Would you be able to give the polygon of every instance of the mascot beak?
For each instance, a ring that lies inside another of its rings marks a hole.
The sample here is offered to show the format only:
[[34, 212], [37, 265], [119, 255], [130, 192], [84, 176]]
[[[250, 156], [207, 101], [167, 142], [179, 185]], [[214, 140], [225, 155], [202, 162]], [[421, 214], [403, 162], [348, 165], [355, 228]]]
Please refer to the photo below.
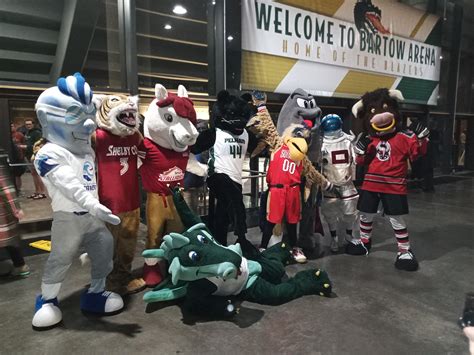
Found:
[[307, 153], [308, 148], [308, 144], [304, 138], [296, 137], [287, 137], [284, 139], [284, 143], [288, 146], [291, 159], [296, 162], [303, 160]]

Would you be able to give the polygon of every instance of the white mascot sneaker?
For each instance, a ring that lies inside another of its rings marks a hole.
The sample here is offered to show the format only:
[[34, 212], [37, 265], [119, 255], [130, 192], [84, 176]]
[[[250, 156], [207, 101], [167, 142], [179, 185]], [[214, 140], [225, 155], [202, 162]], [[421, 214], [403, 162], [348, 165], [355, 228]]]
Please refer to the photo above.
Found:
[[123, 301], [121, 296], [116, 293], [108, 291], [105, 291], [97, 293], [93, 293], [85, 291], [81, 296], [81, 304], [80, 306], [82, 311], [87, 313], [91, 313], [99, 315], [112, 315], [116, 314], [123, 309], [124, 305]]
[[44, 301], [40, 294], [36, 301], [36, 311], [32, 321], [32, 325], [35, 330], [44, 330], [52, 328], [59, 324], [62, 320], [62, 313], [58, 306], [58, 302], [56, 298], [52, 300]]

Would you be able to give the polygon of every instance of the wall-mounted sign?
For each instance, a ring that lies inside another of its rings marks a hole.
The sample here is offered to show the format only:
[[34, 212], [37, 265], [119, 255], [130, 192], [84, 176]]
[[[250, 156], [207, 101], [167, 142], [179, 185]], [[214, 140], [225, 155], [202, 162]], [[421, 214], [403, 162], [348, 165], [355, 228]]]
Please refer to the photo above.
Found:
[[400, 88], [408, 101], [436, 104], [441, 61], [441, 48], [435, 45], [440, 37], [438, 17], [394, 1], [348, 0], [321, 1], [295, 0], [242, 0], [242, 87], [249, 89], [257, 88], [268, 91], [288, 93], [300, 87], [316, 95], [327, 96], [356, 97], [378, 87]]

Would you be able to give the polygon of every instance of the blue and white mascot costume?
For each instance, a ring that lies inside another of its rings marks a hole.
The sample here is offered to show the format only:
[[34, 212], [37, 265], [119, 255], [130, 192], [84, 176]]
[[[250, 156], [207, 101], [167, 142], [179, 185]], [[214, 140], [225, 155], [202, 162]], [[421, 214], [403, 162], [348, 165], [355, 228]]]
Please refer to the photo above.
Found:
[[321, 121], [321, 129], [323, 133], [323, 141], [321, 149], [322, 153], [322, 171], [324, 176], [333, 184], [339, 187], [340, 197], [326, 190], [323, 194], [323, 199], [321, 209], [323, 215], [329, 227], [331, 236], [331, 251], [336, 252], [339, 250], [339, 242], [337, 234], [337, 226], [338, 220], [344, 223], [346, 232], [346, 239], [353, 244], [357, 244], [358, 240], [353, 237], [353, 227], [358, 215], [357, 207], [358, 197], [358, 193], [353, 182], [355, 178], [355, 155], [353, 141], [355, 137], [347, 134], [342, 131], [342, 119], [336, 114], [327, 114]]
[[32, 321], [33, 328], [43, 330], [61, 323], [62, 315], [57, 298], [62, 283], [66, 276], [67, 271], [82, 246], [86, 249], [91, 261], [91, 287], [82, 294], [80, 306], [82, 311], [101, 315], [114, 314], [123, 309], [123, 299], [117, 294], [105, 291], [106, 276], [111, 272], [113, 264], [113, 237], [105, 226], [104, 221], [116, 225], [120, 223], [120, 219], [98, 201], [94, 161], [95, 156], [91, 146], [91, 136], [96, 128], [95, 117], [95, 108], [92, 102], [93, 93], [83, 77], [77, 73], [72, 76], [58, 79], [57, 86], [45, 90], [39, 97], [35, 107], [36, 112], [43, 129], [43, 136], [48, 142], [37, 152], [34, 164], [37, 171], [42, 178], [52, 199], [53, 219], [51, 235], [52, 249], [45, 267], [41, 287], [41, 295], [37, 296], [35, 314]]

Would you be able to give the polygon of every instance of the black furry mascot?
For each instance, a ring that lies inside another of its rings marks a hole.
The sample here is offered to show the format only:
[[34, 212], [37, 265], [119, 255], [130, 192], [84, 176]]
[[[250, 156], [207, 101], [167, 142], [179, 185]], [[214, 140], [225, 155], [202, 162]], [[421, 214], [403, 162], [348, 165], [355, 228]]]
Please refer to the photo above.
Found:
[[378, 89], [365, 94], [354, 106], [352, 110], [357, 122], [362, 125], [362, 131], [358, 136], [355, 143], [356, 163], [367, 167], [358, 203], [358, 209], [360, 213], [360, 240], [351, 240], [346, 249], [346, 253], [354, 255], [367, 255], [371, 247], [371, 236], [374, 216], [376, 215], [379, 203], [383, 205], [384, 213], [388, 216], [397, 240], [398, 250], [395, 266], [399, 270], [414, 271], [418, 270], [418, 263], [410, 247], [407, 228], [403, 215], [408, 214], [407, 187], [406, 179], [408, 167], [408, 160], [413, 161], [426, 152], [429, 130], [419, 122], [412, 125], [409, 130], [400, 130], [400, 117], [398, 102], [404, 99], [399, 90]]
[[230, 222], [233, 221], [234, 233], [244, 253], [253, 253], [255, 248], [246, 238], [247, 228], [245, 207], [243, 202], [242, 189], [242, 173], [243, 163], [246, 154], [249, 149], [249, 140], [251, 147], [255, 145], [253, 136], [248, 133], [245, 127], [253, 112], [252, 107], [249, 103], [251, 96], [247, 94], [240, 97], [234, 96], [224, 90], [217, 94], [217, 101], [213, 107], [211, 117], [211, 129], [201, 133], [196, 144], [191, 151], [196, 154], [209, 149], [209, 167], [207, 184], [217, 201], [215, 209], [214, 222], [210, 227], [216, 240], [223, 245], [227, 245], [227, 234]]

